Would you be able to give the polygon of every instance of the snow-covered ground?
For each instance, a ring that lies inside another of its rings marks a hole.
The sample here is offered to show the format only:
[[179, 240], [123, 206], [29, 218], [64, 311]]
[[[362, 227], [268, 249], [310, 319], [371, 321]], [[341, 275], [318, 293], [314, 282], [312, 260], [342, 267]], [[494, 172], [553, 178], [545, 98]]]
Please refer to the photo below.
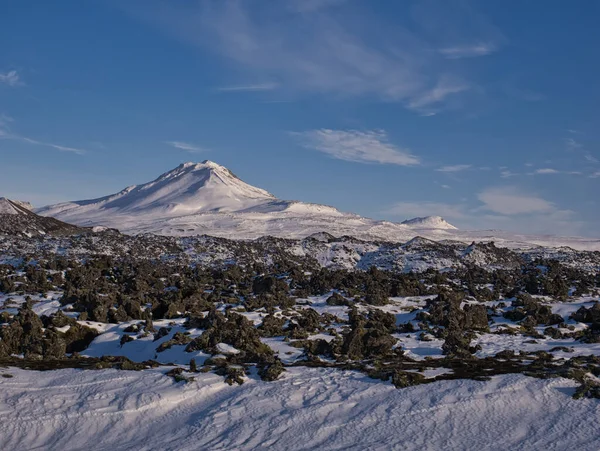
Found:
[[596, 400], [571, 398], [576, 383], [566, 379], [539, 380], [519, 375], [498, 376], [487, 382], [465, 380], [440, 382], [397, 390], [389, 383], [373, 380], [356, 372], [322, 369], [292, 368], [277, 382], [263, 382], [251, 376], [242, 386], [223, 384], [223, 378], [210, 373], [198, 375], [193, 383], [177, 383], [157, 370], [139, 372], [112, 370], [85, 371], [71, 370], [40, 372], [9, 368], [0, 370], [13, 378], [0, 377], [0, 449], [7, 450], [213, 450], [271, 449], [276, 450], [386, 450], [391, 449], [414, 450], [567, 450], [600, 450], [597, 420], [600, 414], [600, 403]]

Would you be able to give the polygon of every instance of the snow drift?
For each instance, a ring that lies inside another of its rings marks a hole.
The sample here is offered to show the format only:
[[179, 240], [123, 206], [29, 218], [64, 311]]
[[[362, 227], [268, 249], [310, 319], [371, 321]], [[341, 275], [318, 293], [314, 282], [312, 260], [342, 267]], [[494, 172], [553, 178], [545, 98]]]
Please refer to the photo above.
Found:
[[159, 371], [79, 370], [62, 370], [46, 372], [26, 371], [9, 368], [1, 371], [14, 377], [0, 379], [0, 449], [91, 450], [195, 450], [201, 449], [346, 450], [374, 449], [436, 450], [441, 449], [518, 450], [563, 449], [596, 450], [600, 448], [597, 426], [600, 404], [595, 400], [572, 400], [575, 382], [565, 379], [534, 379], [519, 375], [497, 376], [487, 383], [468, 380], [446, 381], [400, 389], [354, 372], [323, 369], [291, 368], [281, 380], [266, 383], [251, 377], [241, 386], [227, 386], [221, 377], [211, 373], [199, 374], [194, 383], [176, 383]]

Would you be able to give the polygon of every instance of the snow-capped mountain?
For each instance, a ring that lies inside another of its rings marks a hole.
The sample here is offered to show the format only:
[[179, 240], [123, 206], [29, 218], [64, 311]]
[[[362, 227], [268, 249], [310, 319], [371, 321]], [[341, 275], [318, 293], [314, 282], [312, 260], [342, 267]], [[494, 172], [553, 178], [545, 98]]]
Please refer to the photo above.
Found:
[[378, 237], [377, 228], [395, 228], [399, 231], [411, 231], [409, 226], [370, 220], [351, 213], [343, 213], [330, 206], [278, 199], [269, 192], [245, 183], [225, 167], [207, 160], [201, 163], [185, 163], [162, 175], [152, 182], [128, 187], [118, 193], [97, 199], [63, 203], [42, 208], [37, 211], [41, 215], [55, 217], [74, 224], [89, 226], [101, 225], [117, 228], [126, 233], [150, 232], [168, 235], [186, 235], [205, 234], [242, 238], [253, 238], [265, 235], [292, 237], [302, 237], [325, 230], [338, 234], [364, 234], [373, 228], [375, 233], [369, 234], [369, 238]]
[[517, 235], [499, 231], [461, 231], [438, 216], [418, 218], [399, 223], [369, 219], [355, 214], [342, 212], [330, 206], [295, 201], [281, 200], [265, 190], [246, 184], [225, 167], [207, 160], [201, 163], [185, 163], [148, 183], [128, 187], [118, 193], [97, 199], [70, 202], [44, 207], [35, 211], [40, 215], [49, 216], [80, 226], [106, 226], [130, 234], [149, 233], [174, 236], [208, 235], [238, 239], [251, 239], [268, 236], [299, 239], [324, 232], [336, 236], [353, 236], [362, 240], [404, 242], [418, 236], [437, 241], [446, 240], [471, 241], [495, 241], [498, 245], [523, 248], [534, 245], [555, 246], [567, 245], [577, 249], [600, 250], [600, 241], [581, 238], [564, 238]]
[[170, 171], [163, 174], [152, 182], [128, 187], [118, 193], [97, 199], [63, 203], [41, 209], [40, 212], [50, 216], [73, 217], [77, 220], [84, 218], [92, 222], [96, 213], [127, 214], [149, 217], [160, 218], [210, 212], [217, 213], [247, 210], [259, 205], [267, 204], [277, 200], [274, 196], [266, 191], [247, 184], [237, 177], [226, 168], [210, 161], [197, 164], [185, 163]]

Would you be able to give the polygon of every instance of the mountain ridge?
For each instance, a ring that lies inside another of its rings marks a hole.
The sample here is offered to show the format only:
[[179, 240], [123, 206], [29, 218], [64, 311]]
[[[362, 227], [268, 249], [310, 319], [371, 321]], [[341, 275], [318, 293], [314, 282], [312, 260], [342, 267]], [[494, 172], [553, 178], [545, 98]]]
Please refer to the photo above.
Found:
[[78, 233], [83, 231], [83, 229], [68, 223], [63, 222], [51, 217], [45, 217], [37, 215], [28, 208], [31, 204], [20, 201], [13, 201], [4, 197], [0, 197], [0, 234], [9, 235], [25, 236], [29, 237], [45, 235], [49, 234], [58, 235]]

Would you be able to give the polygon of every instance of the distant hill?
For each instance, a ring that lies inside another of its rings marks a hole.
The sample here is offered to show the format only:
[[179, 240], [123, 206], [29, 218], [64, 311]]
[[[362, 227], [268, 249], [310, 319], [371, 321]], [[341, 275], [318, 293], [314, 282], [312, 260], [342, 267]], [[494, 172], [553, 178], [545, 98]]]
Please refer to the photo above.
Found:
[[0, 200], [0, 234], [9, 235], [27, 236], [54, 235], [65, 235], [79, 233], [86, 230], [50, 217], [39, 216], [30, 210], [31, 204], [23, 202], [15, 201], [2, 197]]

